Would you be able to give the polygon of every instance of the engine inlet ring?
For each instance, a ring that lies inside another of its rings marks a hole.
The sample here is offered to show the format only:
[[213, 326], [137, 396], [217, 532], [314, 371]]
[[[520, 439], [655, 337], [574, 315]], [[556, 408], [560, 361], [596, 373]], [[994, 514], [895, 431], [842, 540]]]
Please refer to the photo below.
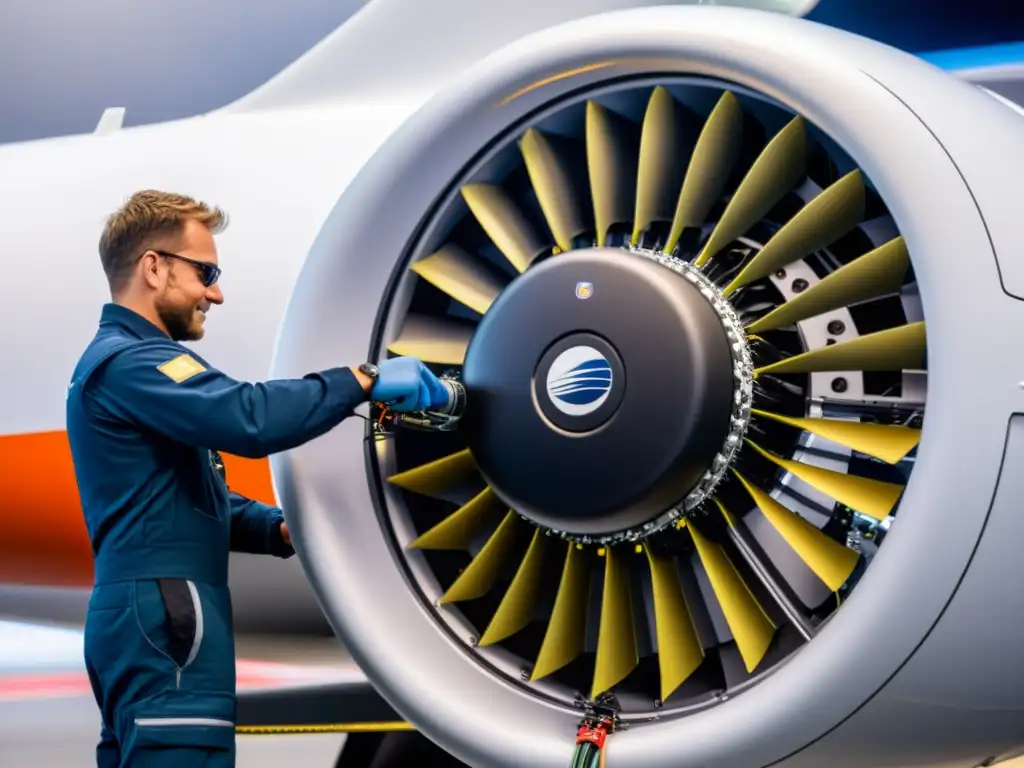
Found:
[[[611, 90], [617, 76], [647, 76], [657, 72], [725, 78], [774, 99], [814, 121], [876, 181], [912, 251], [928, 254], [918, 266], [925, 310], [965, 297], [978, 312], [992, 305], [999, 285], [984, 227], [953, 161], [915, 113], [895, 93], [923, 106], [933, 96], [984, 112], [984, 104], [898, 52], [816, 27], [733, 10], [673, 8], [595, 19], [542, 35], [497, 56], [454, 90], [433, 101], [388, 142], [346, 191], [304, 269], [283, 332], [275, 374], [295, 375], [336, 363], [339, 354], [376, 355], [398, 335], [397, 319], [384, 308], [380, 327], [338, 304], [339, 285], [358, 285], [358, 296], [391, 296], [393, 270], [405, 271], [408, 264], [366, 257], [363, 242], [379, 233], [378, 251], [419, 258], [433, 246], [419, 238], [434, 227], [434, 214], [455, 204], [447, 193], [484, 148], [582, 84]], [[359, 443], [357, 429], [345, 425], [317, 442], [272, 460], [284, 503], [293, 516], [300, 553], [333, 625], [383, 693], [410, 720], [463, 760], [498, 764], [516, 749], [519, 732], [530, 731], [533, 763], [551, 768], [564, 765], [566, 736], [579, 720], [555, 686], [519, 677], [522, 658], [500, 646], [472, 645], [483, 629], [458, 603], [432, 607], [447, 585], [421, 567], [425, 553], [402, 551], [430, 520], [392, 514], [407, 492], [379, 481], [410, 466], [371, 445], [367, 473], [374, 481], [365, 492], [350, 442]], [[951, 405], [968, 394], [955, 362], [972, 352], [969, 342], [940, 311], [929, 331], [929, 366], [937, 375], [927, 394], [942, 413], [932, 420], [917, 463], [930, 481], [911, 480], [892, 534], [852, 599], [786, 664], [729, 688], [728, 702], [713, 695], [685, 707], [669, 700], [654, 714], [650, 702], [625, 714], [648, 723], [616, 734], [616, 760], [656, 768], [679, 764], [681, 742], [689, 765], [777, 763], [814, 742], [817, 757], [837, 754], [821, 736], [845, 722], [897, 674], [937, 621], [967, 567], [984, 524], [984, 514], [958, 506], [966, 494], [990, 490], [998, 468], [970, 459], [975, 475], [951, 481], [960, 464], [935, 445], [970, 437], [987, 460], [1003, 443], [991, 436], [1006, 423], [988, 414], [979, 421], [949, 419]], [[951, 251], [976, 254], [977, 280], [950, 286]], [[980, 385], [994, 399], [1006, 366], [982, 360]], [[612, 65], [595, 73], [557, 81], [555, 75], [606, 59]], [[400, 311], [412, 295], [404, 276], [393, 293]], [[536, 82], [549, 83], [513, 100], [508, 93]], [[467, 693], [427, 703], [441, 687]], [[940, 566], [926, 557], [935, 546], [949, 555]], [[939, 235], [927, 225], [937, 216], [951, 225]], [[514, 734], [493, 724], [510, 717], [520, 726]], [[850, 679], [847, 661], [860, 658], [859, 674]], [[325, 327], [346, 329], [341, 337], [322, 333]], [[884, 648], [864, 654], [885, 635]], [[381, 621], [381, 604], [388, 603], [388, 621]], [[937, 136], [956, 133], [940, 125]], [[962, 535], [950, 542], [949, 526]]]

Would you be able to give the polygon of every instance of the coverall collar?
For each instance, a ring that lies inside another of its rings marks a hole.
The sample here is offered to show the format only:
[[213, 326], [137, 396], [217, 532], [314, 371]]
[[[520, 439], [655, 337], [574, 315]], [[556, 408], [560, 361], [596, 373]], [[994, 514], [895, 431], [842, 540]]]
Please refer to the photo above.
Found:
[[141, 339], [160, 338], [169, 338], [162, 330], [146, 319], [131, 309], [115, 303], [110, 302], [103, 305], [100, 320], [100, 325], [115, 325], [127, 330]]

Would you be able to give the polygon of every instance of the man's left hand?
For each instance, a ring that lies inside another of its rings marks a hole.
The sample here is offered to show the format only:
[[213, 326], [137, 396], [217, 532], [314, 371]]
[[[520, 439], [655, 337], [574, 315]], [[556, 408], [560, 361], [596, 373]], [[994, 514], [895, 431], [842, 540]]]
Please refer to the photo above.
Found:
[[382, 361], [378, 366], [379, 374], [370, 393], [370, 398], [377, 402], [388, 404], [391, 410], [398, 412], [408, 412], [440, 407], [448, 402], [448, 390], [434, 374], [418, 358], [411, 356], [401, 356]]
[[285, 543], [289, 546], [291, 546], [290, 534], [288, 530], [286, 522], [282, 522], [280, 526], [280, 531], [283, 539]]

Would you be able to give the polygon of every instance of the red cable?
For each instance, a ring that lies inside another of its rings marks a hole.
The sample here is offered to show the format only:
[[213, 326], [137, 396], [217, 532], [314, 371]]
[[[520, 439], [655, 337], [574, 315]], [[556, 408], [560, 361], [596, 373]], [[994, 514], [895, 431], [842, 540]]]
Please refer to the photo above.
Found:
[[594, 745], [598, 751], [600, 768], [604, 768], [606, 763], [606, 753], [604, 747], [608, 733], [608, 729], [611, 723], [606, 717], [598, 723], [592, 725], [585, 721], [581, 723], [577, 733], [576, 746], [586, 743], [590, 743]]
[[578, 745], [587, 742], [593, 743], [599, 750], [603, 750], [607, 734], [604, 724], [599, 724], [595, 726], [590, 726], [585, 723], [580, 726], [578, 731], [576, 743]]

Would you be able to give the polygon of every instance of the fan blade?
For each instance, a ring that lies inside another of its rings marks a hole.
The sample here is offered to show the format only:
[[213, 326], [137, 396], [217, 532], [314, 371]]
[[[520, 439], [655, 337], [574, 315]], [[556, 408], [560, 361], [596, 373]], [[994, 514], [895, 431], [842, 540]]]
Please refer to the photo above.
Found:
[[[703, 536], [691, 521], [687, 521], [686, 526], [690, 531], [699, 556], [748, 672], [752, 672], [765, 656], [775, 633], [776, 628], [745, 583], [721, 545], [711, 541]], [[726, 510], [718, 505], [724, 515]]]
[[759, 333], [795, 324], [801, 320], [843, 307], [898, 291], [902, 284], [909, 266], [909, 256], [903, 237], [899, 236], [855, 260], [843, 266], [803, 293], [796, 296], [748, 326], [747, 331], [751, 333]]
[[648, 544], [645, 548], [651, 573], [661, 684], [661, 700], [665, 701], [703, 663], [704, 653], [683, 594], [673, 558], [655, 554]]
[[878, 520], [883, 520], [890, 514], [905, 486], [834, 471], [782, 458], [770, 453], [748, 440], [750, 446], [765, 458], [822, 492], [830, 496], [840, 503]]
[[849, 578], [859, 561], [859, 553], [835, 541], [798, 514], [788, 509], [759, 488], [755, 486], [739, 473], [733, 470], [736, 475], [757, 506], [782, 537], [812, 571], [834, 592], [838, 591]]
[[606, 691], [621, 681], [636, 667], [639, 662], [628, 567], [623, 554], [610, 547], [605, 552], [605, 572], [597, 650], [591, 699]]
[[472, 499], [436, 525], [431, 528], [409, 544], [409, 548], [428, 550], [451, 550], [466, 549], [475, 534], [489, 518], [499, 512], [504, 506], [488, 486]]
[[698, 228], [703, 224], [715, 203], [722, 194], [726, 183], [739, 157], [743, 135], [743, 110], [739, 101], [732, 92], [726, 91], [710, 114], [695, 146], [679, 197], [669, 236], [663, 251], [670, 253], [676, 246], [684, 230], [689, 227]]
[[920, 442], [921, 430], [899, 425], [887, 425], [834, 419], [789, 417], [753, 408], [751, 414], [766, 418], [807, 431], [862, 453], [892, 464], [898, 463]]
[[585, 232], [588, 227], [572, 181], [571, 169], [558, 155], [551, 140], [535, 128], [530, 128], [521, 141], [521, 149], [527, 170], [541, 207], [558, 247], [563, 251], [573, 250], [572, 239]]
[[586, 132], [587, 158], [598, 246], [604, 246], [609, 228], [614, 224], [631, 220], [636, 191], [637, 147], [635, 126], [627, 120], [605, 108], [596, 102], [588, 101], [586, 112]]
[[440, 604], [465, 601], [481, 597], [489, 591], [512, 552], [516, 536], [516, 527], [520, 518], [515, 512], [509, 511], [500, 525], [480, 551], [440, 599]]
[[561, 580], [545, 636], [530, 678], [531, 682], [540, 679], [560, 669], [575, 659], [583, 651], [586, 635], [586, 626], [590, 589], [590, 561], [586, 552], [569, 542]]
[[755, 377], [765, 373], [803, 373], [846, 370], [875, 371], [919, 370], [924, 367], [926, 341], [924, 320], [910, 324], [865, 335], [850, 341], [823, 347], [799, 354], [760, 368], [755, 369]]
[[539, 255], [547, 250], [548, 246], [523, 215], [516, 205], [499, 186], [485, 184], [469, 184], [461, 188], [463, 198], [481, 226], [493, 242], [518, 272], [523, 273]]
[[478, 468], [468, 448], [387, 477], [387, 482], [408, 491], [428, 496], [442, 493], [470, 477]]
[[392, 354], [415, 356], [426, 362], [450, 365], [462, 365], [474, 328], [470, 325], [419, 315], [408, 315], [399, 337], [387, 347]]
[[684, 158], [681, 151], [687, 144], [681, 137], [686, 118], [681, 107], [664, 87], [658, 86], [652, 92], [646, 112], [641, 133], [634, 224], [632, 244], [638, 243], [642, 232], [653, 222], [661, 220], [671, 220], [673, 213], [672, 204], [679, 189], [684, 168]]
[[500, 281], [488, 272], [479, 262], [457, 246], [449, 244], [430, 256], [411, 265], [411, 270], [449, 296], [481, 314], [485, 314], [503, 287]]
[[863, 219], [866, 201], [862, 174], [858, 169], [838, 180], [815, 197], [776, 233], [727, 286], [722, 293], [727, 296], [739, 288], [763, 277], [834, 242], [850, 231]]
[[540, 590], [546, 546], [549, 539], [538, 527], [535, 531], [529, 547], [512, 582], [479, 642], [479, 646], [487, 646], [501, 641], [517, 633], [526, 626], [533, 615]]
[[767, 145], [740, 184], [704, 247], [693, 263], [700, 267], [727, 244], [745, 233], [771, 210], [796, 184], [805, 171], [806, 127], [802, 117], [795, 117]]

